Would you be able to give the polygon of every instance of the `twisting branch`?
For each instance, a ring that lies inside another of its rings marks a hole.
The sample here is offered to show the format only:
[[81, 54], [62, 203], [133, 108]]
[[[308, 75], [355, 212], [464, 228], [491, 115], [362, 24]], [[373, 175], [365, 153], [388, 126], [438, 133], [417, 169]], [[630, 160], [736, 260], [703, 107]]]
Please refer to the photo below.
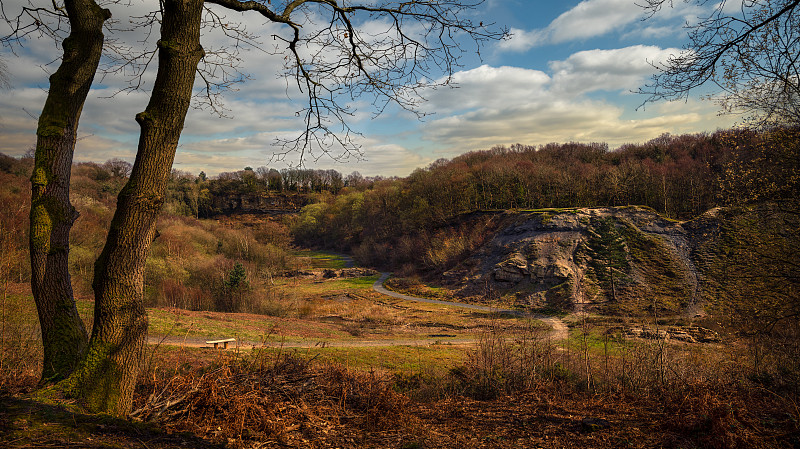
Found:
[[63, 6], [60, 6], [53, 0], [51, 4], [52, 9], [42, 7], [24, 6], [13, 16], [8, 13], [4, 4], [0, 0], [0, 19], [5, 21], [10, 31], [7, 35], [0, 36], [0, 44], [14, 52], [16, 45], [22, 46], [28, 38], [49, 38], [59, 43], [65, 39], [69, 32], [69, 20]]
[[[219, 31], [232, 41], [228, 46], [207, 48], [196, 75], [202, 82], [194, 103], [198, 107], [207, 107], [221, 116], [226, 113], [220, 94], [249, 78], [241, 69], [244, 59], [240, 52], [247, 48], [284, 56], [283, 74], [305, 97], [304, 105], [295, 114], [304, 121], [304, 129], [294, 138], [279, 138], [276, 143], [280, 148], [275, 157], [282, 159], [292, 152], [316, 159], [323, 155], [339, 159], [362, 156], [357, 133], [348, 125], [355, 113], [355, 103], [370, 103], [376, 116], [393, 105], [421, 117], [426, 116], [419, 108], [426, 90], [450, 84], [452, 75], [460, 66], [460, 58], [469, 51], [479, 53], [484, 42], [506, 38], [507, 30], [473, 19], [484, 0], [416, 0], [355, 3], [332, 0], [205, 0], [203, 27]], [[164, 17], [161, 9], [124, 21], [110, 23], [99, 79], [103, 81], [109, 74], [128, 78], [126, 86], [111, 95], [143, 89], [143, 76], [150, 72], [157, 53], [152, 37]], [[16, 30], [13, 39], [23, 39], [45, 33], [60, 42], [68, 30], [57, 0], [50, 0], [53, 9], [26, 7], [16, 16], [10, 17], [3, 12], [3, 18]], [[225, 18], [224, 10], [258, 14], [270, 23], [283, 26], [286, 32], [270, 36], [277, 46], [267, 49], [260, 34], [246, 29], [242, 22]], [[124, 32], [139, 32], [138, 43], [124, 42]]]
[[[800, 111], [800, 74], [797, 64], [800, 53], [800, 0], [742, 0], [739, 8], [731, 14], [730, 1], [715, 4], [709, 14], [693, 25], [687, 25], [689, 42], [681, 53], [656, 66], [659, 71], [651, 83], [639, 92], [649, 95], [647, 101], [686, 99], [690, 92], [706, 84], [713, 84], [721, 92], [715, 96], [725, 112], [742, 114], [748, 117], [751, 124], [768, 127], [783, 124], [797, 124]], [[655, 15], [665, 4], [672, 5], [670, 0], [647, 0], [643, 7]], [[684, 0], [702, 6], [709, 3], [705, 0]]]
[[[272, 52], [286, 54], [284, 73], [306, 97], [306, 105], [295, 114], [304, 119], [305, 130], [294, 139], [279, 139], [278, 143], [283, 149], [276, 154], [279, 159], [296, 152], [305, 157], [319, 158], [322, 154], [337, 158], [361, 157], [361, 149], [354, 140], [357, 135], [347, 123], [355, 111], [352, 104], [366, 95], [379, 114], [392, 104], [423, 117], [419, 107], [425, 89], [448, 84], [466, 50], [463, 45], [469, 42], [475, 43], [477, 51], [485, 41], [501, 39], [507, 35], [506, 30], [473, 22], [469, 17], [484, 0], [415, 0], [356, 5], [332, 0], [295, 0], [272, 6], [271, 1], [205, 0], [210, 3], [238, 12], [254, 11], [272, 22], [286, 26], [290, 36], [273, 35], [273, 40], [281, 42], [285, 46]], [[384, 27], [382, 31], [369, 33], [369, 26], [377, 23]]]

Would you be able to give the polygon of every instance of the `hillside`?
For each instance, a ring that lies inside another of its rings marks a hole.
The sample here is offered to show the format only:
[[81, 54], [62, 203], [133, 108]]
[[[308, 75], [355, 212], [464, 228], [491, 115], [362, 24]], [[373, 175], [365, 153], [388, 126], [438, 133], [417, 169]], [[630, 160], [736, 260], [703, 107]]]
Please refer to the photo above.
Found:
[[[3, 344], [0, 351], [0, 441], [14, 447], [82, 445], [163, 447], [221, 445], [228, 447], [665, 447], [799, 447], [797, 404], [799, 379], [797, 285], [799, 209], [793, 199], [753, 197], [747, 205], [715, 207], [696, 217], [677, 222], [647, 207], [610, 206], [496, 210], [469, 204], [450, 208], [410, 180], [383, 180], [361, 190], [345, 188], [340, 193], [267, 191], [267, 196], [308, 195], [309, 203], [299, 215], [240, 212], [200, 220], [205, 189], [215, 183], [175, 172], [146, 268], [144, 297], [150, 321], [150, 345], [136, 398], [137, 416], [150, 416], [160, 429], [98, 419], [22, 396], [10, 398], [1, 395], [34, 390], [41, 367], [41, 350], [27, 272], [26, 227], [29, 160], [0, 159], [0, 193], [6, 207], [0, 211], [3, 286]], [[81, 214], [72, 233], [70, 260], [78, 307], [87, 324], [92, 321], [91, 269], [124, 178], [109, 164], [83, 164], [74, 166], [72, 200]], [[550, 315], [567, 326], [560, 338], [526, 314], [500, 314], [392, 298], [371, 290], [375, 276], [342, 277], [351, 258], [299, 250], [298, 244], [312, 239], [318, 244], [350, 250], [359, 264], [397, 269], [398, 284], [429, 283], [425, 292], [443, 300], [462, 295], [461, 302], [503, 304]], [[225, 352], [199, 346], [219, 335], [262, 345]], [[228, 198], [265, 194], [230, 189]], [[251, 175], [247, 169], [235, 180], [240, 187]]]
[[[654, 307], [673, 313], [681, 313], [700, 299], [700, 274], [694, 262], [695, 250], [702, 238], [694, 221], [683, 223], [667, 220], [647, 208], [626, 207], [622, 208], [584, 208], [567, 210], [524, 213], [507, 213], [499, 230], [485, 243], [454, 268], [441, 274], [445, 283], [464, 296], [482, 296], [488, 286], [501, 296], [521, 306], [569, 311], [586, 308], [607, 313], [638, 312]], [[617, 247], [601, 245], [608, 238], [618, 242]], [[616, 264], [609, 262], [613, 257], [618, 260]]]

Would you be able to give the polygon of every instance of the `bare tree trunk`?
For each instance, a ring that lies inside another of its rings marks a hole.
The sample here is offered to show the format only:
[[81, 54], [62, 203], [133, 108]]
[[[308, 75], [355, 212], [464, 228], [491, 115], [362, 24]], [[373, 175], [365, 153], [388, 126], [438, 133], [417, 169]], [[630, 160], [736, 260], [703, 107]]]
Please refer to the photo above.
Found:
[[156, 219], [162, 207], [164, 194], [177, 146], [191, 98], [193, 83], [197, 66], [204, 54], [199, 42], [203, 0], [165, 0], [159, 46], [159, 68], [150, 101], [145, 111], [135, 117], [141, 129], [138, 151], [130, 179], [119, 195], [117, 207], [103, 252], [96, 263], [94, 280], [95, 302], [94, 325], [86, 357], [64, 385], [66, 391], [81, 400], [89, 409], [119, 415], [127, 415], [132, 405], [132, 398], [147, 332], [148, 321], [143, 303], [143, 279], [145, 260], [154, 236]]
[[613, 267], [609, 267], [610, 276], [612, 292], [612, 297], [614, 302], [617, 302], [617, 298], [616, 294], [614, 278], [613, 273]]
[[78, 213], [69, 200], [70, 176], [79, 118], [99, 63], [104, 39], [102, 29], [104, 22], [112, 16], [107, 9], [102, 9], [92, 0], [66, 0], [65, 5], [71, 27], [70, 35], [63, 42], [63, 60], [57, 71], [50, 78], [50, 90], [38, 123], [34, 170], [31, 177], [32, 195], [30, 218], [30, 256], [32, 272], [31, 285], [40, 321], [44, 351], [42, 382], [63, 378], [70, 374], [85, 351], [88, 339], [85, 327], [78, 314], [74, 300], [68, 264], [69, 234]]

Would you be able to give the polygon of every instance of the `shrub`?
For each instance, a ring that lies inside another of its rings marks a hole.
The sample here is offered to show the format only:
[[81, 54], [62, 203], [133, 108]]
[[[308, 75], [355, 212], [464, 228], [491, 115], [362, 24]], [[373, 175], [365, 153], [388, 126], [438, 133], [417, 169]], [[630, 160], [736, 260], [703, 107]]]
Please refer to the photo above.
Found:
[[244, 267], [240, 262], [236, 262], [224, 279], [220, 289], [215, 293], [215, 310], [223, 312], [237, 312], [249, 309], [248, 305], [250, 298], [251, 288], [247, 278], [247, 274]]

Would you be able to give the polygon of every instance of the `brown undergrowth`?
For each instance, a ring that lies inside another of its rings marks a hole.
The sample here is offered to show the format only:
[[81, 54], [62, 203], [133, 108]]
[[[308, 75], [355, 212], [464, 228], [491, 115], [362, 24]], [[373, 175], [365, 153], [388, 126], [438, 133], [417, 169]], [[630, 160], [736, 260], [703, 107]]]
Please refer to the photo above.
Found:
[[414, 421], [407, 412], [408, 399], [394, 390], [389, 378], [375, 372], [350, 371], [339, 365], [318, 363], [293, 353], [281, 352], [276, 354], [260, 353], [215, 364], [207, 368], [154, 379], [140, 387], [136, 409], [131, 415], [133, 419], [157, 422], [169, 432], [187, 431], [214, 441], [225, 442], [231, 447], [267, 447], [271, 445], [289, 445], [295, 447], [317, 447], [320, 440], [328, 445], [353, 447], [363, 431], [379, 432], [396, 430]]
[[509, 407], [509, 411], [527, 407], [520, 398], [528, 397], [534, 403], [555, 404], [572, 410], [573, 419], [564, 425], [585, 432], [600, 431], [614, 447], [751, 448], [777, 448], [800, 447], [800, 413], [796, 385], [764, 384], [750, 356], [751, 352], [740, 340], [723, 345], [697, 345], [613, 338], [608, 333], [592, 334], [585, 328], [575, 330], [567, 342], [557, 344], [534, 334], [509, 340], [499, 331], [490, 329], [462, 369], [456, 372], [460, 396], [478, 399], [509, 400], [520, 405]]
[[382, 375], [377, 372], [351, 371], [339, 365], [321, 363], [308, 354], [282, 352], [244, 357], [233, 356], [205, 368], [194, 368], [147, 382], [139, 391], [137, 419], [152, 420], [170, 432], [188, 431], [199, 437], [233, 447], [287, 447], [518, 448], [603, 448], [607, 447], [713, 449], [751, 448], [760, 449], [800, 447], [800, 412], [795, 394], [784, 389], [770, 389], [750, 379], [746, 348], [719, 345], [699, 351], [698, 346], [635, 341], [598, 346], [606, 341], [574, 331], [569, 343], [552, 341], [538, 328], [512, 339], [497, 328], [488, 330], [464, 364], [446, 374]]
[[718, 344], [691, 344], [639, 339], [625, 339], [585, 321], [573, 327], [569, 341], [553, 341], [544, 330], [532, 326], [528, 332], [509, 332], [500, 321], [489, 327], [462, 365], [445, 373], [421, 371], [405, 374], [350, 369], [316, 359], [313, 352], [268, 351], [238, 352], [188, 348], [163, 348], [149, 354], [137, 394], [133, 420], [150, 422], [167, 433], [79, 413], [74, 407], [61, 410], [34, 398], [11, 397], [13, 383], [35, 387], [13, 370], [2, 371], [0, 394], [0, 447], [138, 447], [140, 439], [150, 448], [214, 446], [233, 448], [289, 447], [314, 448], [638, 448], [733, 449], [800, 448], [800, 411], [796, 387], [785, 383], [765, 382], [766, 359], [759, 351], [758, 364], [745, 340], [733, 340]]

